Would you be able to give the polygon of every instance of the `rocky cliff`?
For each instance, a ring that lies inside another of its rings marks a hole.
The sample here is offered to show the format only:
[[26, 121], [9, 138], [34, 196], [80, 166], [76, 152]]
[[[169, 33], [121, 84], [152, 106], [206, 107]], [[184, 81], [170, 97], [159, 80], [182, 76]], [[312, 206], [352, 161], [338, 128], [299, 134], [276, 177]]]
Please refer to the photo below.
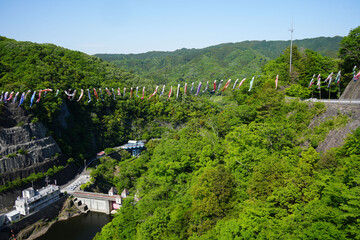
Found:
[[33, 172], [41, 171], [45, 171], [54, 164], [52, 163], [61, 152], [59, 146], [51, 136], [47, 136], [47, 130], [42, 123], [29, 123], [30, 118], [24, 110], [11, 104], [7, 104], [2, 106], [0, 118], [0, 171], [2, 183], [7, 180], [12, 180], [18, 177], [26, 177]]
[[[349, 117], [349, 121], [347, 123], [344, 127], [339, 129], [331, 130], [324, 141], [318, 145], [316, 150], [319, 152], [324, 152], [332, 148], [337, 147], [343, 145], [344, 141], [348, 134], [352, 133], [352, 131], [360, 127], [360, 104], [344, 104], [328, 103], [324, 102], [327, 108], [325, 112], [312, 120], [308, 128], [312, 128], [316, 125], [327, 120], [328, 118], [337, 116], [338, 115], [346, 115]], [[360, 99], [360, 80], [356, 81], [350, 81], [340, 98], [341, 99]]]
[[46, 128], [40, 123], [31, 123], [16, 127], [1, 129], [0, 132], [0, 156], [2, 157], [0, 160], [0, 174], [1, 174], [35, 166], [49, 160], [57, 153], [61, 153], [59, 146], [51, 136], [46, 136]]
[[348, 134], [352, 133], [352, 131], [360, 127], [360, 105], [354, 104], [346, 104], [348, 105], [340, 104], [331, 104], [325, 103], [327, 109], [324, 113], [318, 116], [311, 121], [309, 128], [313, 128], [314, 126], [319, 124], [323, 122], [332, 117], [340, 115], [348, 115], [349, 119], [346, 125], [339, 129], [335, 129], [330, 131], [324, 141], [320, 143], [316, 149], [319, 152], [323, 152], [335, 147], [339, 147], [339, 146], [343, 145], [344, 141]]
[[344, 91], [341, 95], [340, 99], [360, 99], [360, 80], [359, 80], [355, 82], [352, 80], [351, 80]]

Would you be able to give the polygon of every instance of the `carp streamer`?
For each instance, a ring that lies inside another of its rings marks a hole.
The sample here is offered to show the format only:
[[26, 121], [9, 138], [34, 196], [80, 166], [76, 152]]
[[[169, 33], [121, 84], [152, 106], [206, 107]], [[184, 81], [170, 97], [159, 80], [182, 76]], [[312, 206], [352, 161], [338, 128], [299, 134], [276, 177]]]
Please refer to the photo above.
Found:
[[221, 88], [223, 81], [224, 80], [221, 80], [218, 86], [217, 90], [218, 92]]
[[200, 82], [198, 86], [197, 91], [195, 95], [196, 96], [198, 96], [199, 93], [201, 88], [202, 83]]
[[164, 94], [165, 86], [164, 84], [162, 90], [162, 91], [160, 95], [161, 96]]
[[18, 107], [20, 107], [24, 101], [25, 99], [25, 92], [23, 92], [20, 99]]
[[255, 77], [256, 76], [253, 76], [250, 82], [250, 86], [248, 91], [251, 91]]
[[81, 88], [81, 92], [79, 97], [77, 101], [78, 102], [81, 100], [84, 94], [84, 90], [82, 89]]
[[321, 74], [319, 74], [317, 78], [317, 84], [318, 88], [316, 89], [320, 90], [321, 84]]
[[171, 85], [170, 89], [167, 100], [169, 100], [171, 96], [172, 91], [172, 87]]
[[36, 90], [35, 90], [32, 95], [30, 102], [30, 107], [32, 107], [33, 102], [35, 98]]
[[314, 74], [309, 84], [308, 88], [309, 88], [313, 85], [315, 76], [315, 74]]
[[145, 99], [144, 98], [145, 91], [145, 87], [143, 87], [142, 95], [141, 100]]
[[177, 89], [176, 99], [178, 99], [179, 96], [180, 84], [178, 84]]
[[338, 85], [340, 83], [341, 75], [341, 70], [340, 70], [337, 75], [335, 80]]
[[150, 95], [151, 96], [147, 99], [150, 100], [151, 98], [151, 97], [155, 96], [157, 92], [158, 88], [158, 86], [156, 86], [154, 93]]
[[205, 89], [202, 91], [203, 93], [207, 91], [208, 89], [208, 87], [209, 81], [207, 81]]
[[229, 85], [231, 81], [231, 79], [229, 79], [222, 90], [223, 93], [227, 88]]
[[91, 96], [90, 91], [91, 90], [87, 89], [88, 95], [88, 99], [89, 97], [88, 103], [92, 102], [91, 101]]
[[243, 83], [246, 79], [245, 77], [239, 84], [238, 88], [240, 88]]
[[12, 103], [13, 105], [15, 103], [18, 97], [19, 93], [20, 92], [17, 92]]
[[237, 83], [239, 79], [236, 79], [236, 80], [233, 86], [232, 90], [234, 91]]
[[94, 87], [93, 91], [97, 101], [99, 100], [99, 99], [96, 89]]

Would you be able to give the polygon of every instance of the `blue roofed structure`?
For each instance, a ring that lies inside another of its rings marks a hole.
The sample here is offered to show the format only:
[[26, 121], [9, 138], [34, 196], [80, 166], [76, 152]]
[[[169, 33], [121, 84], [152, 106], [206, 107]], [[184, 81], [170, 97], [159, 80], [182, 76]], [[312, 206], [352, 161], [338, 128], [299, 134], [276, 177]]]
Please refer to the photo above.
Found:
[[138, 140], [140, 141], [133, 140], [129, 140], [127, 144], [122, 145], [121, 148], [126, 150], [130, 152], [132, 155], [133, 156], [139, 156], [141, 152], [141, 151], [145, 149], [145, 146], [146, 140]]

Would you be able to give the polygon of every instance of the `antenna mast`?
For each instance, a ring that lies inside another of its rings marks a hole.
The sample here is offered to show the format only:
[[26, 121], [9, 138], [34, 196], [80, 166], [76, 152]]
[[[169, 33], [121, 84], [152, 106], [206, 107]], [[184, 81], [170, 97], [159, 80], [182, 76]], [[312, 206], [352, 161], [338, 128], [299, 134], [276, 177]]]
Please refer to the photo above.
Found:
[[292, 62], [292, 46], [293, 34], [294, 30], [293, 25], [293, 19], [292, 22], [291, 29], [288, 30], [291, 32], [291, 38], [290, 53], [290, 66], [289, 68], [290, 76], [291, 78], [292, 68], [291, 70]]

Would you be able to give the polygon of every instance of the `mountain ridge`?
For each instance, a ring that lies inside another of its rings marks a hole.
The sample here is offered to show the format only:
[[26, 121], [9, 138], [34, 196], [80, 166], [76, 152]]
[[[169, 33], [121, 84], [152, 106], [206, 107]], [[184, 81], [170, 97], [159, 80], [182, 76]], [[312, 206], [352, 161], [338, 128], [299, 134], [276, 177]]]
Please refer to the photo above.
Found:
[[[181, 52], [198, 51], [214, 48], [230, 45], [235, 45], [249, 43], [277, 43], [275, 42], [290, 44], [290, 40], [244, 40], [246, 41], [236, 42], [231, 42], [223, 43], [212, 45], [202, 48], [182, 48], [171, 51], [160, 51], [154, 50], [141, 53], [99, 53], [93, 54], [93, 56], [108, 55], [115, 55], [120, 56], [133, 57], [137, 56], [139, 60], [140, 59], [143, 59], [151, 57], [153, 55], [159, 54], [168, 55]], [[297, 39], [293, 40], [293, 42], [296, 46], [300, 42], [315, 40], [326, 39], [334, 39], [339, 42], [340, 42], [343, 37], [341, 36], [336, 36], [330, 37], [320, 36], [322, 37], [311, 38]]]
[[[139, 54], [97, 54], [95, 55], [103, 60], [112, 62], [118, 67], [127, 71], [134, 72], [145, 78], [151, 79], [157, 84], [176, 83], [196, 79], [201, 80], [226, 79], [230, 78], [232, 79], [248, 77], [250, 75], [260, 73], [264, 65], [271, 60], [281, 55], [290, 45], [290, 41], [264, 41], [246, 41], [235, 43], [225, 43], [216, 45], [201, 49], [180, 49], [170, 52], [153, 51]], [[310, 49], [315, 51], [326, 57], [336, 57], [339, 49], [342, 37], [337, 36], [335, 37], [320, 37], [311, 39], [295, 40], [292, 43], [297, 46], [300, 51]]]

